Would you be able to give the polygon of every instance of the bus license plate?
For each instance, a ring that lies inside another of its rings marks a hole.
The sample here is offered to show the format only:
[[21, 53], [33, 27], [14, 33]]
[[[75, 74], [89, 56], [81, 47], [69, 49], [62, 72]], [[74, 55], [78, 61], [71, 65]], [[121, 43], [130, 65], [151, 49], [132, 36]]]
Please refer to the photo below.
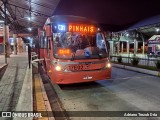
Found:
[[73, 71], [77, 71], [84, 70], [85, 67], [82, 65], [70, 65], [69, 67], [68, 65], [68, 70]]
[[91, 76], [84, 76], [83, 79], [86, 80], [92, 80], [94, 78]]

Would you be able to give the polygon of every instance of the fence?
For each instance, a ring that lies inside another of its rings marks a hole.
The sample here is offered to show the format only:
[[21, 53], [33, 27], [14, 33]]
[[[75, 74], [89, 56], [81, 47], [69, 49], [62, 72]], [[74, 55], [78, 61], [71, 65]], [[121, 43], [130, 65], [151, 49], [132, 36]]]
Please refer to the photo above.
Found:
[[[156, 67], [155, 63], [158, 61], [160, 61], [160, 57], [156, 57], [155, 59], [155, 57], [151, 57], [147, 55], [142, 56], [144, 57], [139, 57], [137, 56], [139, 60], [139, 63], [138, 64], [147, 66], [151, 66]], [[132, 61], [133, 57], [121, 56], [122, 55], [117, 56], [117, 55], [113, 56], [110, 56], [111, 61], [115, 62], [119, 62], [117, 60], [117, 58], [120, 56], [122, 57], [122, 63], [127, 63], [131, 64], [131, 59]]]

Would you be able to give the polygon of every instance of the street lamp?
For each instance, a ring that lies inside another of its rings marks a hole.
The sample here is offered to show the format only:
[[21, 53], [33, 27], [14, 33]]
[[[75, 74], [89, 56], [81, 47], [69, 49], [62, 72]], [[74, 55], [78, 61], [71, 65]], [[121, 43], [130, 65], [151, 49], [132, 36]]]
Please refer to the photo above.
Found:
[[32, 28], [30, 27], [27, 29], [30, 31], [32, 31]]
[[158, 28], [156, 28], [156, 30], [158, 33], [160, 29]]
[[28, 20], [31, 21], [31, 17], [28, 17]]

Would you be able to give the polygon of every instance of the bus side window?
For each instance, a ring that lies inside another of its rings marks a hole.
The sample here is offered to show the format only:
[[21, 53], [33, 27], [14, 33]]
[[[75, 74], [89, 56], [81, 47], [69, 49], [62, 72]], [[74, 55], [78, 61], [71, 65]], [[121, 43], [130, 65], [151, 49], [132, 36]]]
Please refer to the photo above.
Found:
[[44, 41], [44, 48], [47, 49], [47, 38], [45, 36]]
[[51, 48], [51, 37], [48, 37], [47, 41], [48, 41], [47, 45], [48, 43], [47, 48], [49, 51]]
[[43, 48], [44, 46], [43, 41], [43, 37], [41, 35], [40, 40], [40, 48]]
[[49, 37], [47, 37], [47, 50], [48, 56], [50, 59], [50, 55], [51, 45], [51, 38]]

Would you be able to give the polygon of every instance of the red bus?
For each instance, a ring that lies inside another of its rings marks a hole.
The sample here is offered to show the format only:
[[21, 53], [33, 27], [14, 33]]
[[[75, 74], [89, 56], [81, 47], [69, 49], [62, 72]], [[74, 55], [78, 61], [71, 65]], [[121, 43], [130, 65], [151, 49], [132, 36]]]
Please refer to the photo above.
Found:
[[98, 24], [95, 22], [83, 17], [64, 15], [56, 15], [47, 19], [47, 20], [44, 26], [43, 35], [41, 34], [40, 38], [40, 43], [41, 51], [40, 49], [41, 59], [44, 59], [44, 65], [48, 75], [55, 84], [70, 84], [75, 83], [88, 82], [100, 80], [106, 80], [110, 78], [111, 76], [111, 64], [109, 60], [109, 47], [104, 35], [100, 30]]

